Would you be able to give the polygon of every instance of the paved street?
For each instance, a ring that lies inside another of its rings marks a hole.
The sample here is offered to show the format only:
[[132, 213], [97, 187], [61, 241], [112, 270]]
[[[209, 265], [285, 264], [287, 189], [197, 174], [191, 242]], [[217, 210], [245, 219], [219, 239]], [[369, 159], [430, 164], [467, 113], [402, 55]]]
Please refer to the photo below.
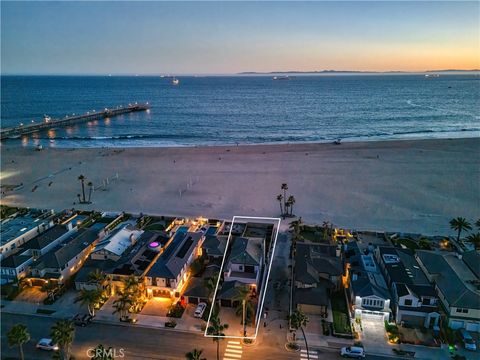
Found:
[[[202, 334], [196, 334], [177, 332], [165, 330], [140, 328], [132, 326], [107, 325], [94, 323], [85, 328], [77, 327], [73, 350], [73, 354], [77, 360], [88, 359], [87, 350], [101, 343], [106, 347], [112, 347], [118, 350], [124, 349], [125, 353], [124, 359], [185, 359], [184, 354], [194, 348], [204, 349], [203, 355], [209, 360], [216, 358], [216, 347], [211, 339], [204, 338]], [[31, 340], [24, 346], [26, 359], [36, 360], [51, 359], [51, 353], [34, 349], [36, 342], [42, 337], [48, 337], [51, 325], [56, 321], [47, 317], [16, 315], [2, 313], [2, 359], [17, 358], [18, 349], [14, 348], [8, 348], [6, 340], [6, 333], [13, 324], [22, 323], [27, 325], [31, 334]], [[276, 347], [268, 346], [263, 346], [261, 342], [253, 346], [242, 345], [226, 340], [220, 342], [220, 354], [221, 358], [238, 360], [275, 359], [285, 360], [290, 359], [304, 359], [305, 352], [292, 353], [285, 350], [282, 344]], [[323, 359], [339, 359], [338, 350], [315, 350], [314, 354], [317, 358], [311, 357], [312, 360]], [[381, 358], [372, 358], [376, 360]]]

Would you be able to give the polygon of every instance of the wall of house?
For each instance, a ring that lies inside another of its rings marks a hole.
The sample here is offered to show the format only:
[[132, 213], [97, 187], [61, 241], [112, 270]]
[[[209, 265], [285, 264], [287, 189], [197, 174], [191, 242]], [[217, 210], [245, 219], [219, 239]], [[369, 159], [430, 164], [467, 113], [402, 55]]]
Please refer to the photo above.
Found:
[[112, 253], [111, 252], [104, 249], [91, 253], [91, 258], [94, 260], [107, 260], [109, 259], [114, 261], [118, 261], [120, 258], [121, 257], [117, 255]]
[[12, 253], [20, 246], [48, 229], [53, 226], [53, 222], [49, 222], [47, 223], [42, 223], [37, 226], [5, 244], [0, 247], [0, 259]]
[[[419, 299], [416, 297], [409, 294], [410, 295], [406, 295], [399, 298], [398, 303], [398, 304], [402, 306], [419, 307], [422, 305]], [[407, 301], [409, 300], [412, 302], [408, 305], [406, 304], [406, 300]]]

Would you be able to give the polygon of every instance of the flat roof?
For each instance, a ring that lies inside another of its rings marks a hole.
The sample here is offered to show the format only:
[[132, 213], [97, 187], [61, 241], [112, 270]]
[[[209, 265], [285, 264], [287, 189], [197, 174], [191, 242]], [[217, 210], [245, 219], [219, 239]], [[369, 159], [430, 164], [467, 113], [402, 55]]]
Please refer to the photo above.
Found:
[[27, 214], [18, 216], [13, 218], [8, 218], [2, 221], [0, 229], [0, 235], [1, 245], [7, 244], [9, 242], [21, 236], [29, 231], [46, 222], [46, 220], [41, 218], [46, 212], [40, 213], [28, 212]]

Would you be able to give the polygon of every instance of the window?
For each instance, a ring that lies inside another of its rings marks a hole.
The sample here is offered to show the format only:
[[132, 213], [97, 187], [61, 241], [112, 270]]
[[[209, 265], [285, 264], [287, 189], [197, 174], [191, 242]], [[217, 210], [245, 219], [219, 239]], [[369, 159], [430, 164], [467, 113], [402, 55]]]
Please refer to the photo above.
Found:
[[405, 299], [404, 301], [404, 305], [407, 306], [411, 306], [412, 304], [412, 299]]
[[457, 308], [456, 311], [458, 313], [466, 313], [464, 314], [468, 313], [468, 309], [461, 308]]

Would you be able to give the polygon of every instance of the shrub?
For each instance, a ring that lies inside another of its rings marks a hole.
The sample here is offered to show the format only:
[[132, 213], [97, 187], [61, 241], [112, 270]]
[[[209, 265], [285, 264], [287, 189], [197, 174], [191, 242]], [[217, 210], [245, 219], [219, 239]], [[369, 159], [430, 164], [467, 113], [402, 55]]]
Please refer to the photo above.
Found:
[[185, 309], [178, 301], [177, 303], [171, 306], [167, 314], [168, 317], [177, 318], [181, 318]]

